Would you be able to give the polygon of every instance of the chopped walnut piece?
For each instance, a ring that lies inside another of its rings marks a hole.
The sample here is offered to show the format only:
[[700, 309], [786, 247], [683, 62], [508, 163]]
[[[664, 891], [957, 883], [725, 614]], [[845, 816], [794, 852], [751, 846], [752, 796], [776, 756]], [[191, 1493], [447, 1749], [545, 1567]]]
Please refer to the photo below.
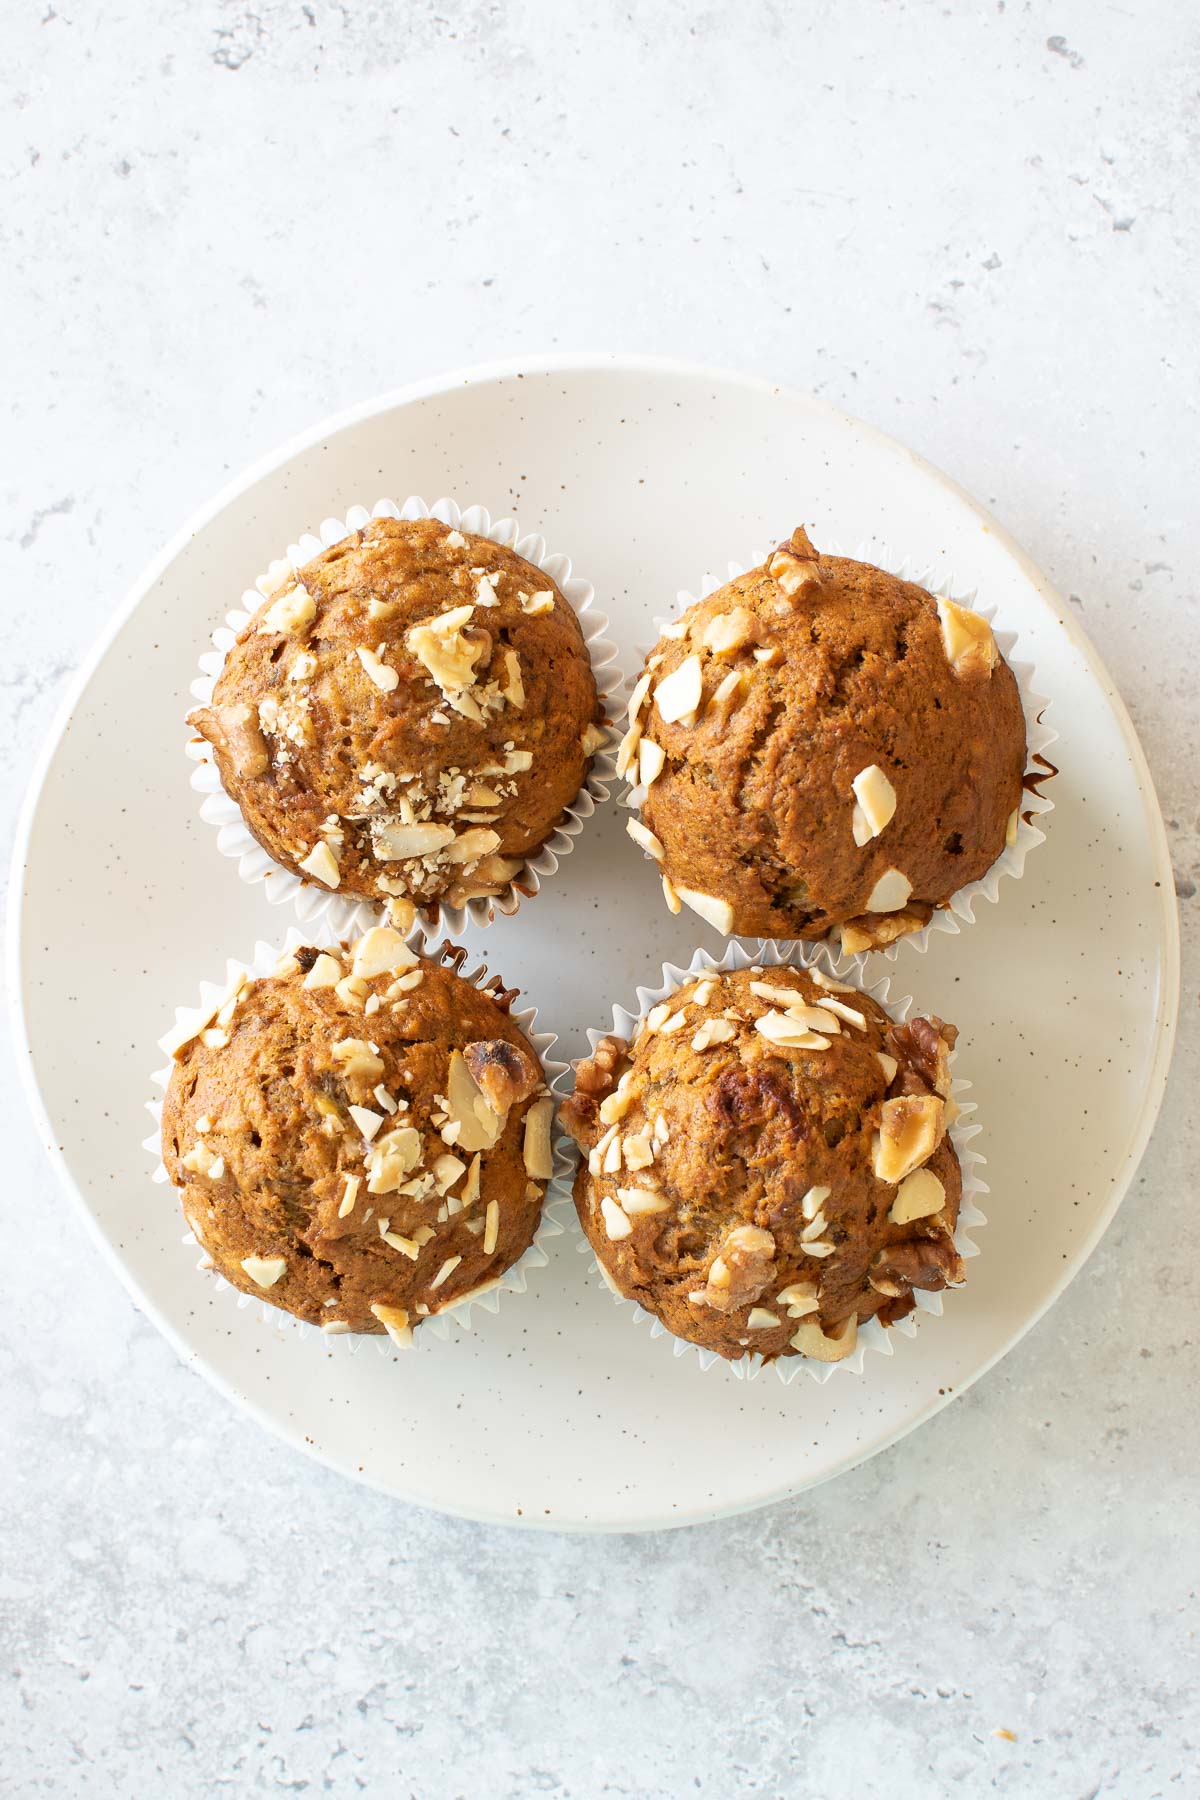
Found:
[[576, 1064], [574, 1093], [562, 1103], [559, 1112], [560, 1122], [581, 1147], [588, 1148], [600, 1134], [598, 1130], [598, 1112], [600, 1104], [616, 1088], [619, 1066], [628, 1058], [628, 1043], [623, 1039], [607, 1035], [599, 1041], [589, 1058], [583, 1059]]
[[788, 598], [792, 599], [807, 587], [821, 584], [818, 554], [802, 527], [797, 527], [788, 542], [780, 545], [767, 561], [767, 572]]
[[966, 1278], [963, 1263], [947, 1231], [930, 1238], [922, 1237], [881, 1249], [872, 1260], [868, 1274], [869, 1285], [876, 1291], [889, 1297], [902, 1297], [914, 1288], [931, 1291], [958, 1285]]
[[925, 906], [907, 908], [901, 912], [881, 914], [865, 914], [844, 922], [839, 927], [841, 949], [846, 955], [858, 954], [872, 949], [881, 948], [901, 937], [921, 930], [928, 923], [931, 908]]
[[887, 1034], [888, 1040], [905, 1070], [906, 1081], [915, 1076], [919, 1085], [912, 1090], [931, 1089], [946, 1099], [951, 1093], [950, 1053], [958, 1036], [957, 1028], [946, 1024], [937, 1017], [916, 1017], [907, 1023], [891, 1026]]
[[733, 1312], [755, 1301], [775, 1281], [775, 1239], [769, 1231], [752, 1225], [740, 1225], [732, 1228], [726, 1233], [709, 1268], [708, 1276], [699, 1301], [722, 1313]]
[[716, 615], [707, 622], [701, 634], [701, 643], [716, 655], [730, 654], [740, 648], [753, 636], [756, 626], [755, 616], [749, 610], [739, 605]]
[[266, 608], [258, 626], [258, 633], [264, 635], [274, 634], [293, 635], [303, 631], [315, 618], [316, 604], [302, 583], [281, 594]]
[[269, 750], [254, 708], [243, 703], [194, 709], [188, 716], [188, 723], [217, 750], [229, 758], [239, 778], [249, 779], [264, 775], [270, 766]]
[[541, 1072], [529, 1054], [521, 1047], [504, 1040], [472, 1042], [465, 1046], [463, 1056], [472, 1077], [488, 1104], [498, 1113], [505, 1113], [531, 1096], [541, 1083]]
[[426, 669], [441, 693], [452, 707], [477, 720], [483, 718], [476, 704], [466, 709], [460, 704], [466, 692], [475, 683], [477, 666], [485, 653], [490, 654], [492, 641], [489, 633], [481, 629], [467, 629], [474, 607], [467, 605], [451, 609], [409, 630], [405, 642], [408, 649]]
[[357, 646], [357, 655], [364, 670], [373, 684], [383, 692], [391, 692], [397, 687], [399, 680], [398, 671], [383, 662], [381, 654], [366, 646]]

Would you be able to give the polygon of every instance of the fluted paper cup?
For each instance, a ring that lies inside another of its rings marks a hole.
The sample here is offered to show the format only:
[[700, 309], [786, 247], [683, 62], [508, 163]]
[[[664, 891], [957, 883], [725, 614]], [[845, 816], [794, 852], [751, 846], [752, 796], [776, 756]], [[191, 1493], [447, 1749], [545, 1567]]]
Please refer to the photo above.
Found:
[[[432, 1336], [444, 1341], [454, 1335], [456, 1325], [466, 1332], [474, 1328], [473, 1313], [496, 1314], [505, 1295], [526, 1293], [530, 1274], [547, 1265], [546, 1243], [563, 1233], [566, 1220], [574, 1213], [571, 1189], [573, 1167], [566, 1141], [556, 1126], [553, 1135], [553, 1173], [545, 1189], [539, 1226], [523, 1255], [502, 1273], [438, 1312], [423, 1318], [412, 1336], [416, 1347]], [[281, 946], [259, 941], [249, 962], [227, 961], [225, 982], [201, 982], [198, 1006], [176, 1008], [176, 1029], [165, 1034], [158, 1047], [168, 1054], [167, 1065], [152, 1072], [150, 1080], [160, 1094], [145, 1103], [155, 1122], [155, 1131], [142, 1144], [154, 1159], [153, 1182], [170, 1185], [161, 1153], [162, 1106], [174, 1063], [168, 1047], [179, 1040], [179, 1031], [207, 1021], [244, 975], [253, 980], [271, 975], [279, 961], [300, 945], [338, 949], [343, 942], [327, 928], [306, 932], [292, 926]], [[364, 1342], [373, 1344], [381, 1355], [398, 1354], [387, 1335], [326, 1331], [256, 1297], [242, 1293], [218, 1274], [190, 1229], [179, 1240], [198, 1270], [211, 1272], [219, 1290], [229, 1295], [240, 1310], [257, 1306], [262, 1321], [276, 1328], [283, 1325], [354, 1354]], [[551, 1055], [557, 1034], [536, 1030], [537, 1009], [525, 1006], [510, 1013], [537, 1053], [544, 1069], [546, 1085], [557, 1094], [569, 1065]], [[445, 962], [461, 973], [468, 952], [447, 942], [436, 949], [417, 934], [411, 941], [416, 953]], [[489, 978], [486, 964], [465, 972], [464, 979], [479, 987]]]
[[[1014, 839], [981, 877], [955, 891], [920, 930], [903, 936], [882, 948], [856, 953], [855, 962], [870, 957], [894, 960], [902, 943], [924, 953], [934, 933], [955, 935], [975, 920], [975, 906], [982, 901], [997, 902], [1002, 878], [1021, 879], [1029, 853], [1045, 840], [1045, 833], [1036, 822], [1053, 810], [1054, 801], [1043, 789], [1057, 771], [1046, 755], [1060, 734], [1044, 721], [1051, 702], [1036, 691], [1034, 664], [1020, 657], [1019, 633], [994, 627], [995, 605], [979, 599], [978, 592], [952, 576], [937, 577], [916, 567], [910, 559], [864, 545], [849, 553], [832, 542], [821, 553], [867, 562], [919, 586], [936, 597], [949, 599], [980, 614], [993, 626], [994, 641], [1017, 681], [1025, 720], [1026, 740], [1025, 784]], [[724, 578], [705, 573], [695, 594], [682, 589], [677, 595], [675, 613], [654, 618], [655, 642], [698, 600], [706, 599], [731, 580], [748, 572], [740, 563], [730, 562]], [[645, 790], [626, 779], [620, 805], [637, 812]], [[641, 650], [639, 673], [652, 647]]]
[[[483, 928], [498, 914], [511, 915], [553, 877], [598, 804], [607, 799], [615, 777], [613, 757], [616, 737], [612, 721], [620, 679], [615, 645], [608, 639], [609, 619], [596, 608], [593, 585], [573, 575], [570, 557], [548, 549], [540, 533], [523, 534], [515, 517], [492, 521], [487, 509], [477, 504], [463, 509], [452, 498], [443, 498], [431, 505], [412, 495], [400, 506], [386, 498], [369, 508], [353, 505], [342, 519], [325, 519], [318, 534], [306, 533], [285, 550], [286, 561], [299, 567], [379, 516], [411, 520], [432, 518], [515, 551], [553, 580], [578, 617], [598, 691], [605, 708], [608, 740], [594, 755], [587, 780], [551, 834], [499, 895], [476, 898], [457, 909], [438, 901], [416, 911], [420, 928], [430, 936], [459, 935], [467, 924]], [[385, 903], [329, 891], [280, 866], [253, 837], [236, 802], [224, 791], [210, 744], [192, 736], [185, 749], [195, 764], [190, 784], [201, 796], [200, 817], [216, 829], [218, 851], [236, 861], [240, 877], [250, 885], [260, 885], [271, 903], [290, 907], [308, 927], [320, 919], [340, 938], [360, 934], [384, 914]], [[248, 588], [240, 604], [212, 634], [212, 648], [200, 657], [200, 673], [189, 689], [197, 702], [208, 705], [227, 654], [264, 597], [256, 588]]]
[[[614, 1003], [611, 1027], [587, 1030], [591, 1052], [606, 1034], [632, 1040], [648, 1012], [696, 976], [750, 968], [815, 967], [834, 978], [848, 982], [877, 1002], [898, 1024], [905, 1021], [914, 1003], [911, 996], [891, 997], [892, 976], [866, 981], [858, 959], [839, 955], [826, 943], [758, 941], [750, 948], [731, 940], [721, 958], [699, 948], [687, 966], [663, 965], [663, 982], [655, 988], [636, 988], [636, 1010]], [[649, 1325], [651, 1339], [665, 1339], [676, 1357], [693, 1355], [704, 1371], [723, 1363], [737, 1379], [755, 1379], [766, 1369], [787, 1386], [803, 1373], [822, 1384], [840, 1371], [860, 1376], [869, 1373], [869, 1357], [896, 1354], [896, 1336], [910, 1340], [916, 1334], [920, 1316], [939, 1317], [943, 1314], [943, 1293], [914, 1289], [915, 1311], [886, 1327], [875, 1317], [859, 1326], [855, 1351], [839, 1362], [821, 1363], [799, 1354], [768, 1360], [748, 1352], [735, 1362], [672, 1334], [661, 1320], [618, 1291], [581, 1229], [578, 1251], [592, 1258], [593, 1269], [618, 1305], [630, 1308], [635, 1322]], [[982, 1128], [971, 1119], [977, 1104], [964, 1098], [972, 1084], [956, 1076], [951, 1089], [960, 1111], [949, 1132], [962, 1173], [962, 1196], [953, 1242], [964, 1262], [980, 1254], [971, 1234], [987, 1224], [978, 1201], [989, 1190], [981, 1175], [985, 1158], [971, 1146]]]

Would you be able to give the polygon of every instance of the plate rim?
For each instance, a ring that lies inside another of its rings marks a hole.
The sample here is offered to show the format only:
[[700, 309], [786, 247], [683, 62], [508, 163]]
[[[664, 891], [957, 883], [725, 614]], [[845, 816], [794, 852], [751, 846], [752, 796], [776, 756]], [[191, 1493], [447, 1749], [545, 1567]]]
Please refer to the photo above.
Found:
[[[903, 441], [815, 394], [736, 369], [652, 354], [565, 350], [518, 355], [468, 364], [383, 391], [325, 416], [255, 459], [192, 512], [139, 572], [98, 633], [59, 702], [35, 759], [18, 815], [10, 865], [4, 952], [11, 1034], [26, 1104], [54, 1172], [90, 1236], [140, 1312], [156, 1326], [187, 1368], [195, 1368], [216, 1391], [275, 1438], [336, 1473], [388, 1496], [478, 1523], [518, 1530], [588, 1535], [681, 1528], [749, 1513], [805, 1492], [859, 1467], [926, 1423], [997, 1365], [1052, 1307], [1089, 1260], [1127, 1195], [1161, 1111], [1175, 1045], [1181, 985], [1180, 925], [1165, 827], [1152, 772], [1124, 700], [1090, 639], [1033, 559], [1000, 522], [955, 480]], [[305, 1437], [303, 1429], [269, 1413], [212, 1366], [144, 1292], [98, 1221], [66, 1161], [43, 1096], [29, 1035], [23, 974], [26, 886], [30, 841], [49, 772], [69, 723], [105, 654], [153, 587], [195, 536], [254, 485], [328, 437], [384, 413], [469, 386], [497, 385], [525, 375], [665, 375], [734, 387], [822, 413], [907, 459], [970, 512], [1025, 575], [1039, 603], [1050, 611], [1100, 688], [1117, 724], [1137, 781], [1161, 883], [1158, 899], [1164, 961], [1155, 1014], [1153, 1054], [1135, 1129], [1096, 1221], [1044, 1299], [961, 1384], [858, 1448], [860, 1452], [808, 1480], [788, 1480], [752, 1498], [666, 1517], [653, 1513], [616, 1523], [595, 1519], [551, 1520], [417, 1498], [380, 1479], [348, 1469]]]

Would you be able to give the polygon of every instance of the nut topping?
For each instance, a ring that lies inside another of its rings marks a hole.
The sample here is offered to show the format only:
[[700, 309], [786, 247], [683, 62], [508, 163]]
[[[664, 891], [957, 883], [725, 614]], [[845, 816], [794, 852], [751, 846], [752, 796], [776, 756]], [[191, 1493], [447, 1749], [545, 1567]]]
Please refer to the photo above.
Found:
[[299, 584], [282, 594], [269, 605], [263, 614], [258, 627], [258, 633], [264, 635], [274, 634], [294, 635], [303, 631], [315, 618], [316, 604], [303, 584]]
[[662, 861], [665, 854], [664, 848], [657, 836], [637, 818], [631, 818], [627, 823], [626, 829], [629, 836], [657, 861]]
[[665, 764], [665, 751], [659, 744], [644, 736], [639, 743], [639, 782], [644, 787], [649, 787], [658, 778]]
[[870, 1286], [880, 1293], [890, 1297], [901, 1297], [915, 1287], [929, 1292], [959, 1285], [965, 1278], [965, 1270], [949, 1233], [944, 1231], [931, 1238], [915, 1238], [910, 1241], [881, 1249], [872, 1260], [868, 1276]]
[[384, 663], [380, 654], [366, 646], [358, 646], [356, 653], [364, 670], [373, 684], [383, 692], [392, 692], [397, 686], [400, 679], [397, 671]]
[[742, 1225], [731, 1228], [722, 1239], [718, 1253], [710, 1265], [707, 1281], [703, 1290], [688, 1297], [695, 1303], [703, 1303], [722, 1313], [733, 1312], [758, 1299], [775, 1278], [775, 1239], [769, 1231], [752, 1225]]
[[548, 1181], [554, 1173], [550, 1133], [550, 1126], [554, 1108], [553, 1098], [546, 1096], [534, 1102], [526, 1115], [523, 1145], [523, 1156], [526, 1174], [535, 1181]]
[[944, 1208], [946, 1197], [945, 1186], [932, 1171], [921, 1167], [901, 1181], [889, 1215], [891, 1223], [901, 1225], [938, 1213]]
[[672, 673], [661, 680], [655, 690], [654, 699], [663, 722], [669, 724], [685, 720], [698, 709], [702, 694], [702, 671], [699, 655], [691, 654]]
[[894, 816], [897, 802], [895, 790], [883, 770], [876, 764], [872, 764], [857, 775], [851, 785], [857, 801], [853, 817], [853, 834], [855, 843], [860, 846], [879, 836]]
[[398, 932], [388, 927], [379, 926], [369, 929], [353, 947], [352, 974], [359, 979], [370, 980], [386, 973], [405, 971], [413, 968], [418, 960]]
[[412, 1346], [412, 1332], [409, 1326], [409, 1315], [406, 1309], [375, 1302], [370, 1309], [372, 1313], [383, 1325], [390, 1339], [396, 1347], [408, 1349]]
[[877, 1179], [890, 1185], [897, 1185], [929, 1159], [945, 1134], [945, 1108], [943, 1100], [936, 1095], [919, 1094], [888, 1099], [882, 1103], [880, 1129], [874, 1144], [873, 1167]]
[[996, 665], [999, 654], [990, 625], [981, 615], [948, 599], [938, 597], [936, 602], [945, 654], [955, 674], [964, 679], [987, 679]]
[[756, 623], [753, 613], [741, 606], [736, 606], [726, 612], [718, 613], [707, 622], [701, 635], [701, 642], [716, 655], [730, 654], [743, 646], [754, 634]]
[[803, 1355], [817, 1361], [834, 1362], [842, 1360], [854, 1352], [857, 1339], [857, 1316], [852, 1316], [827, 1334], [815, 1318], [803, 1318], [791, 1341], [792, 1346]]
[[676, 897], [725, 936], [731, 933], [733, 924], [733, 908], [727, 901], [677, 885], [674, 889]]
[[877, 879], [867, 902], [867, 910], [871, 913], [886, 913], [897, 912], [906, 906], [912, 894], [912, 884], [902, 872], [894, 868], [890, 868]]
[[335, 890], [340, 884], [340, 868], [334, 852], [330, 844], [325, 839], [319, 839], [313, 846], [306, 857], [299, 862], [298, 867], [324, 885]]
[[531, 1096], [541, 1083], [541, 1073], [531, 1057], [519, 1046], [503, 1040], [469, 1043], [462, 1052], [471, 1076], [490, 1107], [497, 1113], [505, 1113]]
[[245, 1272], [260, 1288], [268, 1289], [277, 1283], [285, 1273], [287, 1268], [287, 1258], [282, 1256], [268, 1258], [252, 1255], [241, 1260], [240, 1265]]

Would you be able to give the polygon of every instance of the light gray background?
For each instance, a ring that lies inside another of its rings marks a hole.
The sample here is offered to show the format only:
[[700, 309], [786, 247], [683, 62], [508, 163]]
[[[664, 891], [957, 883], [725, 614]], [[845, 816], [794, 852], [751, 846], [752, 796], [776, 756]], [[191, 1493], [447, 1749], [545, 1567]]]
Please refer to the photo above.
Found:
[[1115, 1228], [1071, 1291], [1000, 1368], [910, 1441], [805, 1500], [721, 1526], [641, 1539], [534, 1538], [446, 1521], [355, 1489], [269, 1441], [184, 1370], [119, 1290], [56, 1188], [6, 1068], [5, 1296], [0, 1341], [0, 1792], [109, 1796], [300, 1793], [442, 1796], [1056, 1796], [1198, 1794], [1197, 1123], [1198, 754], [1197, 281], [1200, 32], [1183, 0], [681, 4], [418, 3], [12, 0], [3, 21], [4, 464], [1, 803], [9, 837], [32, 756], [74, 667], [149, 553], [230, 473], [326, 411], [446, 366], [545, 347], [657, 351], [736, 365], [818, 392], [910, 442], [992, 507], [1073, 602], [1121, 685], [1152, 762], [1170, 831], [1189, 957], [1176, 1073], [1157, 1134]]

